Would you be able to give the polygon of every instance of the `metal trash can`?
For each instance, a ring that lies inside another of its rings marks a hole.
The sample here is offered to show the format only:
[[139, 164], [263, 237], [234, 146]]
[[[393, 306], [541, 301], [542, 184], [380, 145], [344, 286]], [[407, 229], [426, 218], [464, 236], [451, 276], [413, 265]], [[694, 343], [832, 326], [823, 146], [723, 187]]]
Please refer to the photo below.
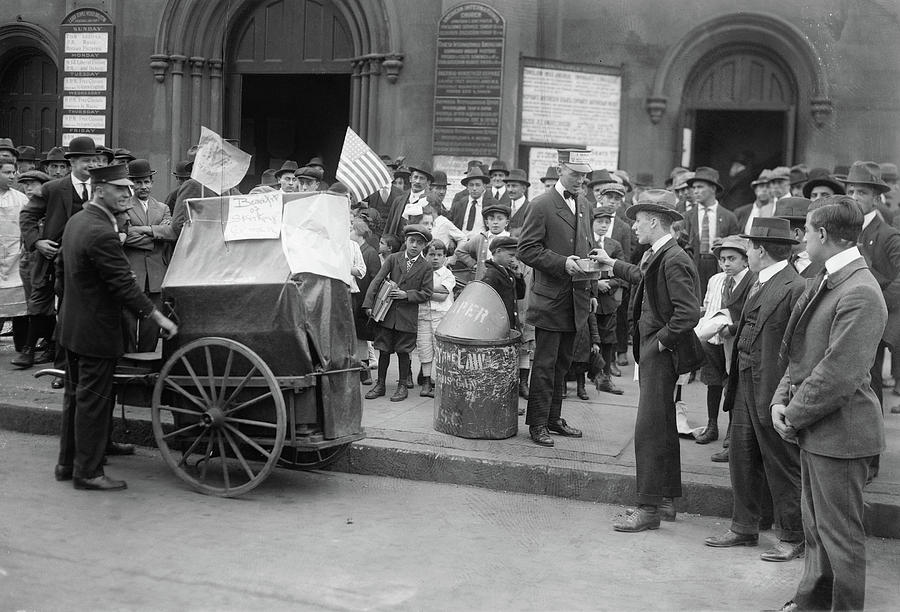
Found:
[[505, 439], [516, 435], [518, 428], [519, 345], [521, 338], [519, 332], [512, 330], [509, 337], [498, 339], [473, 339], [456, 337], [435, 333], [434, 377], [436, 382], [433, 426], [436, 431], [464, 438], [481, 439]]

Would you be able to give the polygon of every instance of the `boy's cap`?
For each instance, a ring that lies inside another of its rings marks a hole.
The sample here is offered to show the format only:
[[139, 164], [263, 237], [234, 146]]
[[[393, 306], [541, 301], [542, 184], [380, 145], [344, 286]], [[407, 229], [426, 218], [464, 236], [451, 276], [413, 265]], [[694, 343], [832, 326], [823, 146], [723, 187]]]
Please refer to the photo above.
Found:
[[482, 216], [486, 218], [493, 213], [503, 213], [508, 219], [511, 215], [511, 210], [509, 207], [499, 204], [493, 204], [483, 208], [482, 212]]
[[18, 179], [19, 183], [30, 181], [36, 181], [42, 184], [51, 180], [50, 176], [45, 173], [38, 170], [30, 170], [32, 171], [27, 171], [20, 174]]
[[420, 236], [424, 239], [426, 243], [430, 242], [432, 239], [432, 235], [428, 229], [424, 225], [418, 224], [407, 225], [404, 229], [404, 236], [407, 237], [411, 235], [416, 235]]
[[305, 178], [320, 181], [324, 178], [324, 173], [320, 167], [309, 166], [305, 166], [294, 171], [294, 175], [298, 178]]
[[737, 235], [732, 235], [721, 239], [717, 238], [714, 242], [711, 250], [716, 257], [719, 257], [719, 254], [722, 249], [732, 249], [740, 252], [746, 256], [747, 252], [748, 244], [747, 240]]
[[604, 218], [611, 218], [615, 217], [616, 211], [616, 207], [609, 205], [605, 205], [603, 206], [599, 206], [594, 209], [592, 217], [593, 219]]
[[501, 236], [494, 239], [489, 246], [490, 253], [494, 253], [496, 250], [504, 248], [514, 250], [516, 250], [518, 246], [518, 240], [513, 237]]

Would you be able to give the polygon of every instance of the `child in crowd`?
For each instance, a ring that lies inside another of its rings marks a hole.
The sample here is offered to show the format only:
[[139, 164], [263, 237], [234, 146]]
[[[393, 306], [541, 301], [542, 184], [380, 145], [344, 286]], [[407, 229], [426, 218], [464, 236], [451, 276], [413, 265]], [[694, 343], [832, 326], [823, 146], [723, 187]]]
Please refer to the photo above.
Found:
[[390, 399], [394, 401], [402, 401], [408, 397], [407, 380], [411, 380], [411, 367], [410, 354], [416, 347], [416, 337], [418, 318], [418, 305], [430, 301], [433, 291], [433, 270], [421, 251], [432, 238], [430, 232], [418, 223], [404, 227], [405, 250], [387, 256], [380, 270], [369, 286], [363, 304], [366, 314], [371, 317], [376, 297], [384, 281], [388, 278], [398, 285], [389, 293], [392, 301], [384, 319], [378, 323], [375, 338], [375, 347], [379, 352], [377, 382], [366, 395], [366, 399], [374, 399], [386, 394], [385, 384], [391, 353], [397, 353], [399, 365], [399, 379], [397, 389]]
[[449, 309], [453, 302], [453, 290], [456, 280], [452, 273], [446, 266], [446, 246], [438, 240], [433, 239], [428, 245], [425, 251], [426, 258], [430, 264], [433, 271], [433, 292], [430, 300], [419, 304], [417, 339], [418, 354], [422, 369], [422, 380], [420, 392], [420, 396], [427, 397], [434, 397], [434, 383], [432, 377], [432, 364], [434, 356], [434, 331]]
[[[620, 395], [624, 392], [612, 382], [612, 367], [614, 363], [617, 340], [616, 332], [617, 312], [622, 300], [623, 287], [628, 284], [623, 280], [613, 277], [597, 280], [597, 302], [596, 317], [597, 329], [600, 342], [600, 355], [604, 364], [595, 378], [596, 390]], [[594, 237], [597, 247], [602, 248], [615, 259], [625, 259], [624, 250], [618, 241], [605, 235], [616, 213], [616, 208], [611, 205], [603, 205], [596, 208], [593, 214], [593, 227]]]
[[519, 264], [517, 258], [518, 240], [507, 236], [498, 236], [491, 243], [490, 249], [492, 257], [485, 262], [485, 272], [481, 280], [497, 291], [506, 309], [509, 320], [511, 330], [521, 331], [520, 321], [517, 310], [517, 301], [525, 296], [525, 283], [518, 269]]
[[454, 225], [447, 215], [448, 213], [442, 209], [438, 210], [440, 203], [435, 203], [426, 208], [426, 212], [430, 212], [433, 220], [433, 225], [432, 232], [435, 240], [439, 240], [446, 245], [448, 256], [465, 243], [467, 239], [466, 233]]
[[490, 244], [499, 237], [508, 237], [509, 233], [506, 229], [509, 221], [510, 213], [509, 207], [497, 204], [493, 204], [483, 208], [482, 215], [487, 229], [472, 233], [469, 239], [462, 247], [458, 247], [456, 253], [457, 262], [470, 269], [474, 269], [474, 280], [481, 280], [485, 273], [485, 262], [491, 259]]
[[386, 261], [389, 255], [399, 252], [402, 246], [402, 244], [398, 237], [391, 235], [383, 235], [379, 241], [378, 254], [382, 264]]

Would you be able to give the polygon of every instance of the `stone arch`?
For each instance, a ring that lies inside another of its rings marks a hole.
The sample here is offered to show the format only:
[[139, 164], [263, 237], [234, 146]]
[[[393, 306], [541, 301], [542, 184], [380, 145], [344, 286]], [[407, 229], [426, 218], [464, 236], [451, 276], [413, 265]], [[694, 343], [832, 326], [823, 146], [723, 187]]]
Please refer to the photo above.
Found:
[[33, 47], [39, 49], [55, 63], [58, 63], [59, 51], [59, 44], [57, 38], [48, 31], [37, 25], [21, 21], [0, 26], [0, 59], [8, 53], [19, 47]]

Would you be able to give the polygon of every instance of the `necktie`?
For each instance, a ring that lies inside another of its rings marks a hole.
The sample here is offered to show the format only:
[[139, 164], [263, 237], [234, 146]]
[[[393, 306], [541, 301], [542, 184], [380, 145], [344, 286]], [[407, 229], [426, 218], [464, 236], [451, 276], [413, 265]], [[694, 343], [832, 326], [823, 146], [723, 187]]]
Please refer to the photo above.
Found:
[[476, 208], [477, 200], [472, 199], [470, 204], [470, 208], [466, 222], [466, 231], [472, 231], [475, 222], [476, 214]]
[[499, 189], [495, 189], [494, 192], [494, 198], [499, 201], [499, 200], [501, 196], [500, 191]]
[[800, 271], [797, 266], [798, 258], [799, 260], [799, 255], [797, 254], [792, 254], [789, 258], [789, 263], [795, 270], [799, 272]]
[[649, 265], [649, 261], [652, 257], [653, 253], [652, 249], [648, 249], [643, 255], [640, 262], [640, 269], [642, 274], [645, 274], [647, 270]]
[[568, 199], [577, 200], [576, 194], [573, 193], [567, 190], [564, 190], [564, 198]]
[[414, 259], [407, 259], [406, 266], [406, 270], [408, 273], [411, 269], [414, 263]]
[[88, 195], [87, 184], [83, 182], [81, 183], [80, 184], [80, 196], [83, 202], [89, 201], [88, 200]]
[[731, 276], [726, 276], [725, 283], [723, 288], [722, 301], [723, 306], [730, 302], [732, 295], [733, 290], [735, 283], [735, 279]]
[[710, 239], [709, 220], [710, 212], [707, 207], [701, 207], [701, 213], [703, 217], [701, 221], [700, 250], [701, 254], [710, 254]]
[[795, 304], [786, 327], [785, 333], [782, 339], [781, 346], [779, 353], [779, 366], [786, 366], [790, 356], [790, 345], [799, 321], [804, 313], [822, 293], [825, 287], [827, 279], [827, 274], [823, 268], [814, 279], [805, 292], [801, 296]]
[[758, 280], [752, 285], [748, 294], [747, 301], [748, 301], [752, 298], [758, 293], [761, 288], [761, 284]]

